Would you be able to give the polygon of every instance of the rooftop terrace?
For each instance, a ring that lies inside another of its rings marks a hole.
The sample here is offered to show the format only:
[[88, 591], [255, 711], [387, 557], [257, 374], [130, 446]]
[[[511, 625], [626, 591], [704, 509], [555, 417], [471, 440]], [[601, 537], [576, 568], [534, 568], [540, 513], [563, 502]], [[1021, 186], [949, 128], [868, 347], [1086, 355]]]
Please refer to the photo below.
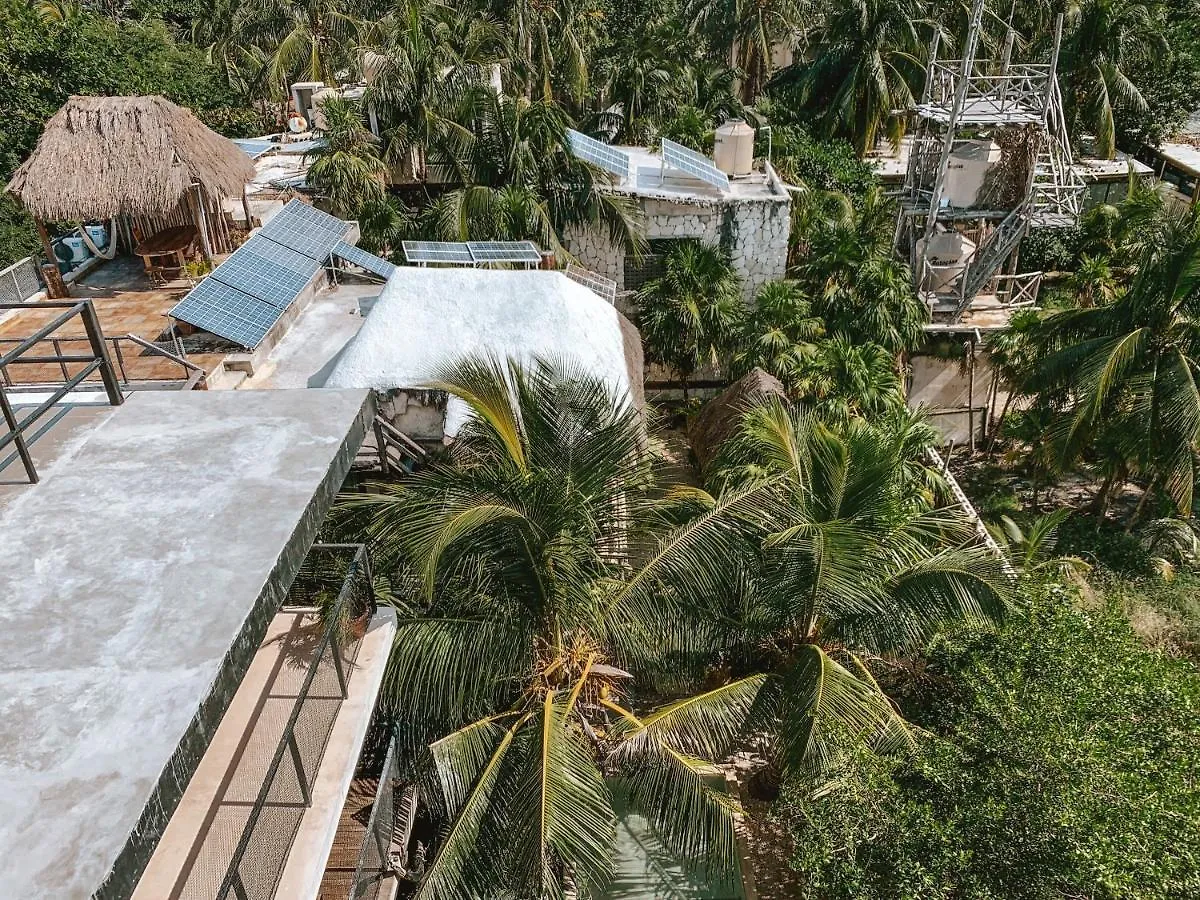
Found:
[[137, 392], [120, 407], [90, 410], [63, 422], [39, 484], [6, 488], [0, 500], [0, 588], [7, 600], [0, 610], [0, 673], [5, 685], [0, 711], [0, 882], [9, 897], [90, 898], [116, 866], [115, 891], [140, 870], [191, 771], [179, 753], [203, 748], [345, 476], [371, 413], [367, 391], [353, 391]]

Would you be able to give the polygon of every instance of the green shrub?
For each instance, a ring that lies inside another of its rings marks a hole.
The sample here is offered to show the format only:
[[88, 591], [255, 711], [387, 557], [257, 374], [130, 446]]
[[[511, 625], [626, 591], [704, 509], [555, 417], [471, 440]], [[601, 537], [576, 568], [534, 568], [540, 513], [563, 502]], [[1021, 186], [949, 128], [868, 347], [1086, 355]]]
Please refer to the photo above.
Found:
[[880, 758], [865, 754], [848, 760], [827, 791], [814, 800], [804, 785], [789, 785], [775, 813], [791, 830], [796, 848], [793, 862], [817, 897], [828, 898], [1122, 898], [1149, 900], [1200, 896], [1200, 684], [1193, 666], [1143, 649], [1122, 616], [1079, 613], [1062, 595], [1043, 597], [1000, 633], [968, 633], [935, 649], [921, 693], [906, 704], [909, 717], [930, 732], [910, 758]]

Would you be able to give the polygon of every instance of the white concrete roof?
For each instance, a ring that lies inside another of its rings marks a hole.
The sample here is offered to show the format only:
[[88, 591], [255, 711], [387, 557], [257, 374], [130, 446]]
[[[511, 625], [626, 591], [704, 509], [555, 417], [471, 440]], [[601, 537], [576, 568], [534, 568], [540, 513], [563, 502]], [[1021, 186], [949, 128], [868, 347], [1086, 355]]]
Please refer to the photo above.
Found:
[[109, 413], [40, 472], [43, 481], [6, 496], [0, 516], [0, 720], [0, 896], [84, 900], [100, 887], [164, 778], [179, 777], [171, 758], [227, 667], [227, 656], [252, 618], [285, 591], [356, 451], [370, 408], [366, 391], [140, 392]]
[[1146, 175], [1154, 172], [1151, 167], [1122, 152], [1117, 151], [1113, 160], [1082, 156], [1075, 160], [1074, 167], [1085, 179], [1098, 180], [1119, 180], [1128, 176], [1131, 164], [1135, 175]]
[[615, 190], [641, 197], [689, 202], [709, 202], [778, 199], [786, 196], [786, 192], [765, 171], [756, 171], [747, 176], [730, 178], [730, 190], [726, 192], [699, 179], [668, 167], [664, 169], [661, 156], [651, 149], [629, 146], [613, 146], [629, 156], [633, 177], [614, 186]]
[[1193, 175], [1200, 175], [1200, 150], [1191, 144], [1183, 143], [1163, 142], [1158, 149], [1160, 155], [1174, 165]]
[[[640, 385], [631, 385], [619, 313], [612, 305], [559, 272], [400, 267], [391, 277], [358, 333], [347, 345], [325, 382], [327, 388], [370, 388], [381, 392], [403, 388], [420, 388], [433, 380], [442, 368], [470, 355], [488, 355], [528, 362], [536, 358], [573, 360], [602, 378], [621, 394], [640, 397]], [[445, 434], [454, 437], [467, 417], [466, 406], [453, 397], [446, 412]]]

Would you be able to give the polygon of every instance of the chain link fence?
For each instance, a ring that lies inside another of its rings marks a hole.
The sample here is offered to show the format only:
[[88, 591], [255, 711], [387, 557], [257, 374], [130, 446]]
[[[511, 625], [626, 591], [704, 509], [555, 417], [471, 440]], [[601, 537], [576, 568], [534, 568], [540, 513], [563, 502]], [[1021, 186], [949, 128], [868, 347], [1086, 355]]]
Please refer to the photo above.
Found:
[[22, 303], [41, 291], [42, 287], [37, 267], [32, 258], [27, 257], [0, 271], [0, 303]]

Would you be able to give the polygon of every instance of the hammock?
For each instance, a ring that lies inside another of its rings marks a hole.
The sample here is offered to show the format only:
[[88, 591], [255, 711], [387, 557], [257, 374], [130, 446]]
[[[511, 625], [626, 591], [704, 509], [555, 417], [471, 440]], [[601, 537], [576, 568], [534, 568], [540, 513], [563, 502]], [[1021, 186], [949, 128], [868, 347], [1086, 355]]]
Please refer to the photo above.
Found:
[[82, 239], [89, 249], [95, 256], [107, 260], [112, 260], [115, 256], [118, 243], [116, 236], [116, 228], [117, 222], [115, 218], [110, 221], [108, 228], [109, 239], [107, 252], [102, 252], [93, 241], [84, 226], [80, 225], [77, 230]]

